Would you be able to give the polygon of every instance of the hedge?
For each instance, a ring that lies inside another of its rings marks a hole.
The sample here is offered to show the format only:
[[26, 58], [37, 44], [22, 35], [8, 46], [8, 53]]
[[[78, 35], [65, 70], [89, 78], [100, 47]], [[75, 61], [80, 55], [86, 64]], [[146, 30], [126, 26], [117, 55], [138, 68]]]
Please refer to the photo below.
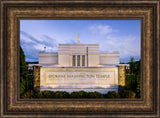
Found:
[[27, 92], [23, 95], [22, 99], [23, 98], [135, 98], [136, 95], [137, 94], [132, 91], [128, 90], [120, 91], [119, 93], [114, 91], [110, 91], [106, 94], [104, 94], [94, 91], [96, 92], [90, 92], [80, 91], [76, 91], [69, 94], [68, 92], [64, 91], [48, 91], [36, 92], [32, 90]]
[[109, 91], [108, 93], [104, 95], [106, 99], [107, 98], [120, 98], [119, 92], [118, 94], [116, 91]]

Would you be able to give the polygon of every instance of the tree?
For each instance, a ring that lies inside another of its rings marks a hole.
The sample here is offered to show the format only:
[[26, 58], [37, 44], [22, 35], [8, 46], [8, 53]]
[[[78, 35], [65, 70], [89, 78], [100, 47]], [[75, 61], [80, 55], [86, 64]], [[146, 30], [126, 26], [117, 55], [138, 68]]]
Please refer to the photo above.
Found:
[[135, 68], [134, 57], [131, 57], [129, 64], [130, 66], [131, 74], [132, 74]]
[[27, 71], [27, 66], [25, 60], [25, 55], [22, 48], [21, 47], [20, 45], [20, 96], [22, 97], [23, 96], [26, 91], [27, 93], [27, 80], [26, 82], [28, 74]]
[[126, 83], [128, 83], [127, 89], [128, 88], [129, 90], [133, 90], [136, 94], [136, 97], [139, 98], [140, 98], [140, 84], [141, 82], [140, 69], [141, 60], [137, 61], [134, 61], [134, 59], [132, 56], [129, 63], [130, 65], [130, 74], [126, 75], [127, 79], [126, 77]]
[[136, 85], [136, 92], [135, 90], [136, 94], [136, 97], [139, 98], [140, 98], [141, 85], [140, 87], [141, 82], [140, 69], [140, 64], [141, 60], [139, 60], [137, 64], [137, 69], [136, 73], [137, 71], [136, 77], [137, 81], [136, 79], [137, 85], [136, 83], [137, 87]]
[[25, 55], [23, 50], [20, 45], [20, 77], [27, 78], [27, 66], [25, 60]]

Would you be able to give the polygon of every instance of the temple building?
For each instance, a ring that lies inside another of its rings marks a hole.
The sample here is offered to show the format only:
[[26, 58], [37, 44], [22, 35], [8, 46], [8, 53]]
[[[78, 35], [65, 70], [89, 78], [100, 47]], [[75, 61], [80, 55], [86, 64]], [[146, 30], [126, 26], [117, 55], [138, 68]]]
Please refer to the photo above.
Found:
[[51, 91], [66, 91], [70, 93], [74, 91], [79, 91], [84, 90], [82, 91], [92, 92], [97, 91], [101, 93], [106, 93], [109, 91], [117, 91], [118, 93], [119, 87], [120, 86], [125, 86], [125, 66], [119, 64], [119, 52], [114, 52], [110, 53], [106, 52], [100, 52], [99, 48], [99, 44], [81, 44], [79, 40], [78, 39], [77, 44], [59, 44], [58, 48], [58, 52], [49, 52], [43, 51], [39, 52], [39, 64], [35, 66], [34, 67], [34, 88], [40, 91], [48, 90]]
[[119, 52], [108, 53], [106, 52], [100, 52], [99, 49], [99, 44], [80, 44], [80, 42], [79, 40], [77, 44], [59, 44], [58, 51], [59, 52], [48, 52], [44, 51], [39, 53], [39, 64], [42, 66], [53, 66], [70, 67], [87, 67], [104, 66], [117, 66], [119, 63]]

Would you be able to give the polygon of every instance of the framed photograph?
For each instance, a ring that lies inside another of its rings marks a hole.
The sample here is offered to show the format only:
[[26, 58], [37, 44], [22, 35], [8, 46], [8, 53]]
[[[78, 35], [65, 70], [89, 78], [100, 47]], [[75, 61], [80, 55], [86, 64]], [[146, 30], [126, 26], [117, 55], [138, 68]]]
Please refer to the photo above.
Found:
[[133, 1], [112, 1], [108, 0], [104, 1], [50, 1], [37, 0], [25, 1], [17, 0], [16, 2], [11, 0], [1, 0], [1, 49], [0, 55], [1, 77], [1, 117], [99, 117], [159, 117], [159, 28], [159, 1], [145, 1], [141, 0]]
[[140, 54], [141, 24], [141, 20], [136, 19], [134, 20], [105, 20], [101, 19], [97, 20], [86, 20], [88, 19], [82, 20], [68, 20], [70, 19], [62, 20], [55, 20], [57, 19], [49, 20], [26, 20], [22, 19], [20, 22], [20, 82], [19, 91], [20, 89], [20, 98], [90, 98], [140, 98], [141, 79], [140, 70]]

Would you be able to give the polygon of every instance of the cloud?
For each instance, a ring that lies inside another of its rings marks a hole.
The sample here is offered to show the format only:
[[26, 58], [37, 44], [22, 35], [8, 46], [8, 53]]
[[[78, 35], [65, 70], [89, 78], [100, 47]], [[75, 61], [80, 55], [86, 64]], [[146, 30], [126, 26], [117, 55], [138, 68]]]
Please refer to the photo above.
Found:
[[103, 52], [110, 51], [108, 52], [119, 51], [120, 55], [120, 60], [124, 60], [129, 61], [130, 57], [134, 57], [138, 59], [139, 59], [140, 55], [140, 43], [138, 41], [140, 40], [136, 37], [131, 35], [125, 36], [118, 36], [108, 35], [104, 41], [100, 44], [100, 50]]
[[20, 31], [21, 42], [22, 41], [23, 41], [27, 43], [29, 42], [36, 43], [40, 43], [40, 41], [27, 33], [23, 31]]
[[38, 53], [39, 51], [34, 48], [34, 44], [22, 43], [21, 42], [21, 46], [25, 54], [26, 60], [27, 61], [32, 61], [30, 60], [34, 61], [38, 61]]
[[67, 44], [76, 44], [77, 42], [75, 40], [71, 39], [67, 40], [65, 40], [64, 43]]
[[58, 47], [58, 41], [55, 39], [49, 36], [45, 35], [43, 35], [42, 38], [42, 44], [43, 44], [50, 47]]
[[51, 36], [45, 35], [40, 35], [39, 37], [35, 37], [23, 31], [20, 31], [20, 44], [22, 48], [24, 51], [26, 57], [26, 61], [38, 61], [38, 55], [40, 51], [44, 51], [44, 47], [46, 47], [46, 51], [49, 52], [57, 52], [58, 50], [58, 45], [59, 43], [70, 44], [75, 44], [76, 42], [76, 41], [72, 39], [64, 40], [57, 40]]
[[94, 26], [90, 26], [89, 29], [92, 33], [96, 33], [104, 35], [112, 32], [114, 30], [108, 25], [92, 25]]
[[29, 34], [23, 31], [21, 31], [20, 34], [20, 44], [22, 48], [24, 51], [26, 57], [26, 61], [38, 61], [38, 56], [39, 52], [44, 50], [44, 47], [46, 47], [46, 51], [51, 52], [57, 51], [58, 44], [57, 40], [46, 35], [43, 35], [37, 38], [36, 38]]

